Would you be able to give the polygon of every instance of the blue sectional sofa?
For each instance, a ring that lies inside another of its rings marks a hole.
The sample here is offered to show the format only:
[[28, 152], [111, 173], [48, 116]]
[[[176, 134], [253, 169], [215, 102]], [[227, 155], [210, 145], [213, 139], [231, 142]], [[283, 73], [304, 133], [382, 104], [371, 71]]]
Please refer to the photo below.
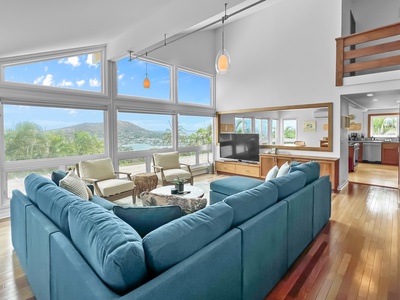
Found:
[[83, 201], [76, 196], [60, 188], [53, 182], [35, 174], [29, 175], [25, 181], [26, 195], [14, 189], [11, 205], [12, 240], [15, 250], [33, 291], [37, 299], [246, 299], [263, 299], [285, 273], [294, 261], [330, 218], [331, 187], [328, 176], [319, 178], [319, 166], [304, 164], [289, 174], [229, 196], [201, 210], [174, 220], [150, 232], [143, 238], [130, 226], [104, 207], [90, 201]]

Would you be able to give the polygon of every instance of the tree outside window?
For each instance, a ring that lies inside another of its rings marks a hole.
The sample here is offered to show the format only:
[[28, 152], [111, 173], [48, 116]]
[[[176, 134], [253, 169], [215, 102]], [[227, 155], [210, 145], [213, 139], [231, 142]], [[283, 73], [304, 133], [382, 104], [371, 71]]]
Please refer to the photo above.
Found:
[[399, 134], [398, 124], [399, 124], [399, 114], [370, 114], [369, 117], [369, 137], [386, 137], [390, 138], [393, 137], [397, 137]]
[[295, 119], [283, 119], [283, 140], [284, 144], [292, 144], [295, 142], [297, 134], [297, 120]]

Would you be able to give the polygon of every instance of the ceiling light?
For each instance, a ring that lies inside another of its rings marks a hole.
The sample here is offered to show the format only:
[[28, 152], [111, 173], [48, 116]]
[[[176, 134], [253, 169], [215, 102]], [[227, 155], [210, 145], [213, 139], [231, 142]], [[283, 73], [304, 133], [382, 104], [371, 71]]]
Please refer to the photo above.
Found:
[[374, 102], [378, 102], [380, 100], [376, 98], [375, 98], [371, 100]]
[[368, 97], [372, 97], [373, 95], [373, 93], [368, 93], [367, 95]]
[[218, 52], [215, 63], [216, 71], [219, 74], [226, 74], [229, 70], [231, 63], [230, 55], [229, 54], [224, 47], [224, 30], [225, 24], [224, 26], [225, 21], [227, 18], [226, 10], [227, 6], [227, 3], [225, 3], [225, 14], [222, 18], [222, 47], [220, 51]]
[[[146, 71], [145, 78], [143, 82], [143, 87], [147, 89], [150, 88], [150, 81], [147, 76], [148, 76], [147, 71], [147, 59], [146, 61]], [[146, 52], [146, 56], [147, 58], [147, 54]]]

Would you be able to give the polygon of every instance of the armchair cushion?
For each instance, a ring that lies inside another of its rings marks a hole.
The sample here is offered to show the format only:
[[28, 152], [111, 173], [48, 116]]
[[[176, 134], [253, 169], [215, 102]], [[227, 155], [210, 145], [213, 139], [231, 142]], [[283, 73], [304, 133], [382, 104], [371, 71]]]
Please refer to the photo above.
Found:
[[99, 180], [99, 181], [109, 179], [114, 179], [115, 177], [114, 170], [111, 159], [109, 158], [103, 158], [105, 159], [88, 160], [79, 162], [79, 168], [81, 177], [86, 178], [91, 178]]
[[133, 190], [134, 186], [134, 185], [133, 181], [126, 179], [108, 179], [110, 180], [106, 180], [97, 182], [97, 184], [102, 194], [103, 195], [107, 197], [111, 195], [115, 195], [126, 191]]
[[185, 170], [181, 169], [169, 169], [164, 171], [163, 170], [166, 181], [171, 182], [178, 177], [189, 181], [192, 176], [191, 177], [191, 173]]
[[180, 206], [164, 206], [142, 207], [129, 207], [125, 208], [118, 206], [113, 207], [114, 214], [123, 220], [139, 233], [140, 236], [143, 237], [150, 232], [163, 225], [169, 222], [182, 216], [182, 210]]
[[153, 154], [154, 160], [154, 164], [157, 166], [163, 167], [164, 171], [170, 169], [180, 169], [181, 167], [179, 161], [179, 155], [177, 151], [173, 152], [163, 153], [157, 153]]

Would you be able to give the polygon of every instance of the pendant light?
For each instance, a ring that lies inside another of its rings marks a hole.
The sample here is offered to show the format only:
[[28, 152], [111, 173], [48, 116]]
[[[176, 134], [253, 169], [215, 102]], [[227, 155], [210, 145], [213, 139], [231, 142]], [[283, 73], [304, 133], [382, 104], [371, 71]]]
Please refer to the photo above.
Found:
[[146, 76], [143, 82], [143, 87], [147, 89], [150, 88], [150, 81], [147, 76], [148, 75], [147, 72], [147, 51], [146, 54]]
[[224, 47], [224, 30], [225, 24], [224, 26], [225, 21], [227, 18], [226, 10], [227, 6], [227, 3], [225, 3], [225, 14], [222, 18], [222, 47], [220, 51], [218, 52], [215, 63], [216, 72], [219, 74], [224, 74], [228, 73], [231, 63], [230, 55]]

